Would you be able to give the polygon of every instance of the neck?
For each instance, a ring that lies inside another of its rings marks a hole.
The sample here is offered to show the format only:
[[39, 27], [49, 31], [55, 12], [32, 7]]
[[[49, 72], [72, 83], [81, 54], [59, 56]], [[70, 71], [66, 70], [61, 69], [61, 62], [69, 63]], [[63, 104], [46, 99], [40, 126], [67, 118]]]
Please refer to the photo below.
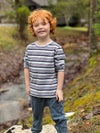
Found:
[[44, 45], [50, 42], [51, 40], [52, 42], [52, 39], [48, 37], [49, 38], [38, 38], [37, 43], [40, 45]]

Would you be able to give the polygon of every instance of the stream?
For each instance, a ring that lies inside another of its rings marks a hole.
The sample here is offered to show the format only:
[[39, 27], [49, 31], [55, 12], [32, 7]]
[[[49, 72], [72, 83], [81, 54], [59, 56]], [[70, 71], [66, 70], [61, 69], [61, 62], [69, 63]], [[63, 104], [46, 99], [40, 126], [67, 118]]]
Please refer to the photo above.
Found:
[[19, 118], [19, 114], [21, 113], [22, 109], [22, 105], [20, 101], [20, 99], [27, 100], [31, 100], [28, 98], [30, 98], [26, 93], [24, 79], [24, 73], [22, 72], [21, 71], [20, 76], [19, 78], [21, 79], [19, 84], [15, 84], [11, 83], [4, 85], [3, 85], [1, 89], [7, 89], [9, 90], [5, 92], [0, 95], [0, 123], [2, 123], [8, 121], [14, 120], [18, 118]]

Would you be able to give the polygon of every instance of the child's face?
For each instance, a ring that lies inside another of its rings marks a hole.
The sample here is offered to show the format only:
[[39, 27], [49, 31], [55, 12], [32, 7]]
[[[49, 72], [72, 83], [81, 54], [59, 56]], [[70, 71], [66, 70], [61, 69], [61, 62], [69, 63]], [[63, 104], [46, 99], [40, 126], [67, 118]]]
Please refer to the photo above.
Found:
[[37, 37], [43, 39], [41, 38], [45, 38], [49, 37], [50, 31], [50, 25], [47, 19], [44, 20], [44, 22], [41, 18], [37, 18], [37, 19], [33, 24], [33, 28], [34, 32]]

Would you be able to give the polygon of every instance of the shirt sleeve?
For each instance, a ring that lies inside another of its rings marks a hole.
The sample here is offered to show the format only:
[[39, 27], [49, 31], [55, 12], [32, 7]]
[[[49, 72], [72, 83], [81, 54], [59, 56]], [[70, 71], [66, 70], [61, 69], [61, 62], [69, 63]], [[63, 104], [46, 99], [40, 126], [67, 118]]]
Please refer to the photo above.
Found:
[[28, 56], [28, 52], [27, 48], [26, 48], [24, 60], [24, 68], [29, 68], [29, 63]]
[[54, 57], [55, 63], [55, 67], [56, 71], [64, 71], [65, 67], [65, 58], [66, 58], [64, 53], [62, 47], [58, 47], [55, 51], [55, 56]]

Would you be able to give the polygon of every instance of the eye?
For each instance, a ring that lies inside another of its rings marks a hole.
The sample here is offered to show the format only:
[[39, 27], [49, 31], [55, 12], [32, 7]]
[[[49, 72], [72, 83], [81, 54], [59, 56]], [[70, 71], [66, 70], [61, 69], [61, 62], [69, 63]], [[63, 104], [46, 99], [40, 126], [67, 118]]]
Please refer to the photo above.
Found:
[[33, 27], [38, 27], [38, 24], [34, 24]]
[[46, 25], [46, 23], [42, 23], [42, 25]]

